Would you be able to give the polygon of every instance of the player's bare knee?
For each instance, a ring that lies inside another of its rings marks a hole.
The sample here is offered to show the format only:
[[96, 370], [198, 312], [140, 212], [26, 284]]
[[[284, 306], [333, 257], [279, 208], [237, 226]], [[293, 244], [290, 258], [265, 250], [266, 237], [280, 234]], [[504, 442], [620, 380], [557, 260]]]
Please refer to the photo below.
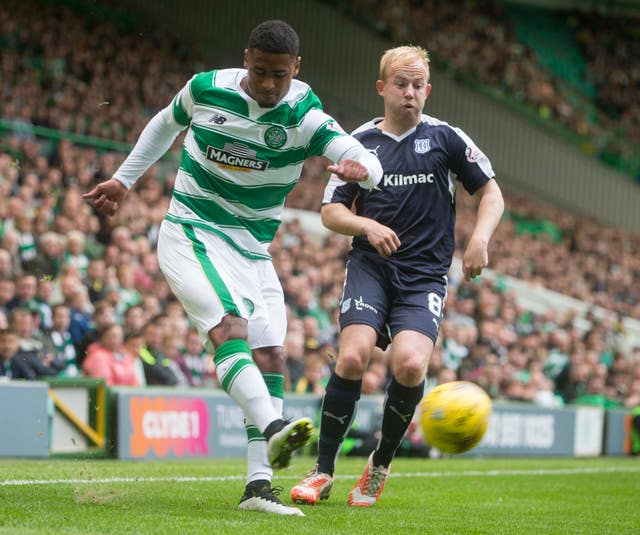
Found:
[[426, 360], [420, 356], [412, 356], [403, 359], [394, 366], [393, 373], [399, 383], [408, 387], [415, 386], [421, 383], [426, 374], [427, 365]]
[[285, 363], [285, 357], [284, 348], [277, 346], [272, 347], [253, 349], [253, 357], [261, 372], [281, 373], [284, 371]]
[[248, 336], [248, 325], [246, 320], [238, 316], [230, 315], [226, 315], [218, 325], [209, 331], [209, 336], [216, 347], [224, 343], [229, 340], [239, 339], [240, 340], [246, 340]]
[[347, 349], [339, 354], [338, 361], [336, 368], [336, 372], [342, 377], [346, 379], [358, 379], [362, 377], [366, 369], [367, 363], [367, 358], [355, 350], [349, 350]]

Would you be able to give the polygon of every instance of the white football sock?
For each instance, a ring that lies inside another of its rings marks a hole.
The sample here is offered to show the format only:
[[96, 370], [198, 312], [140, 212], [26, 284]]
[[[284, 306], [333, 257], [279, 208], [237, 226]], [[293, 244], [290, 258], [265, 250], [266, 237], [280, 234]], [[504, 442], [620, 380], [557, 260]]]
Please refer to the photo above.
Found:
[[271, 398], [263, 377], [251, 356], [251, 351], [247, 343], [242, 340], [230, 340], [221, 345], [216, 349], [214, 357], [217, 374], [223, 388], [242, 409], [248, 421], [256, 424], [261, 434], [271, 422], [280, 418], [280, 414], [276, 410], [271, 402]]

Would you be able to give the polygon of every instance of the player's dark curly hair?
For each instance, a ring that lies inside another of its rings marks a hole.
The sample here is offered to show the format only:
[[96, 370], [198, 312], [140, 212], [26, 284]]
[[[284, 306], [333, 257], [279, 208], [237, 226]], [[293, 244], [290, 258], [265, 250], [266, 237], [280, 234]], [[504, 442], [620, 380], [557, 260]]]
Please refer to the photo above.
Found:
[[297, 57], [299, 49], [299, 39], [297, 34], [291, 26], [282, 20], [269, 20], [261, 23], [252, 30], [250, 34], [247, 46], [248, 50], [254, 49], [258, 49], [263, 52], [279, 54], [288, 54], [292, 57]]

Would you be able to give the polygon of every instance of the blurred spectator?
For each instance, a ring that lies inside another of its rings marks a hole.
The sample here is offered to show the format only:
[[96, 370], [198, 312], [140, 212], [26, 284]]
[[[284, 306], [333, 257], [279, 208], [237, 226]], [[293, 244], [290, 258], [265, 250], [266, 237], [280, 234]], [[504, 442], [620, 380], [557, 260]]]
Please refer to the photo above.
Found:
[[53, 307], [52, 314], [52, 327], [47, 334], [54, 349], [54, 360], [60, 368], [57, 376], [64, 377], [77, 377], [80, 373], [76, 359], [76, 350], [69, 329], [71, 317], [69, 308], [63, 304], [58, 304]]
[[13, 280], [9, 278], [0, 278], [0, 310], [6, 317], [9, 313], [11, 308], [11, 304], [15, 296], [15, 284]]
[[606, 386], [604, 378], [593, 375], [589, 377], [582, 394], [573, 399], [573, 404], [586, 405], [594, 405], [606, 409], [619, 406], [619, 403], [608, 397], [605, 388]]
[[303, 329], [301, 320], [296, 318], [289, 318], [288, 332], [284, 342], [285, 362], [285, 377], [289, 384], [288, 390], [291, 390], [293, 386], [297, 384], [303, 374], [305, 354], [305, 345]]
[[163, 342], [163, 351], [170, 361], [169, 366], [177, 380], [176, 386], [189, 387], [193, 387], [197, 385], [185, 358], [181, 350], [181, 337], [175, 333], [170, 331], [165, 336]]
[[320, 344], [319, 339], [319, 334], [318, 322], [316, 317], [311, 315], [307, 315], [302, 318], [305, 349], [308, 350], [317, 350]]
[[134, 360], [134, 367], [137, 380], [140, 386], [146, 386], [146, 380], [143, 363], [140, 357], [140, 352], [144, 345], [144, 338], [142, 332], [135, 332], [132, 331], [124, 333], [124, 338], [123, 345], [125, 352], [132, 356]]
[[24, 351], [20, 349], [18, 336], [13, 330], [7, 329], [0, 329], [0, 376], [15, 379], [35, 380], [43, 377], [56, 375], [58, 371], [55, 367], [49, 365], [39, 359], [36, 353], [29, 351]]
[[13, 356], [18, 352], [18, 340], [15, 333], [5, 328], [0, 328], [0, 378], [5, 379], [9, 379], [13, 378], [13, 373], [14, 371], [12, 367], [13, 361]]
[[141, 296], [135, 285], [134, 270], [133, 266], [123, 263], [118, 266], [117, 273], [118, 289], [117, 287], [118, 297], [119, 297], [116, 306], [116, 313], [120, 318], [128, 308], [141, 303]]
[[32, 261], [37, 257], [37, 249], [36, 240], [33, 231], [32, 219], [25, 212], [16, 215], [14, 226], [14, 230], [18, 244], [18, 253], [21, 263], [26, 269]]
[[171, 359], [165, 354], [163, 344], [165, 332], [161, 324], [162, 320], [162, 316], [156, 316], [149, 321], [145, 327], [143, 332], [144, 338], [144, 343], [139, 355], [143, 363], [146, 380], [146, 385], [159, 385], [174, 386], [178, 384], [178, 379], [173, 371]]
[[38, 329], [37, 324], [38, 313], [37, 309], [33, 309], [18, 307], [12, 310], [10, 317], [10, 328], [18, 336], [20, 351], [35, 355], [37, 359], [47, 365], [52, 363], [54, 355], [53, 346], [48, 338]]
[[319, 395], [323, 395], [325, 391], [326, 385], [329, 378], [329, 370], [323, 357], [315, 351], [306, 355], [304, 362], [303, 376], [296, 382], [294, 391], [298, 394], [311, 393]]
[[37, 287], [37, 291], [35, 301], [40, 318], [40, 327], [44, 330], [50, 329], [52, 325], [52, 308], [50, 305], [53, 286], [51, 279], [45, 277], [38, 280]]
[[100, 301], [95, 305], [93, 314], [87, 331], [79, 342], [75, 343], [77, 364], [81, 367], [86, 356], [88, 347], [93, 343], [98, 341], [104, 329], [115, 322], [115, 313], [113, 308], [107, 301]]
[[127, 352], [123, 345], [124, 337], [122, 327], [116, 324], [111, 324], [103, 330], [98, 341], [90, 345], [87, 350], [87, 355], [82, 364], [82, 370], [86, 376], [94, 378], [103, 378], [108, 386], [118, 386], [123, 385], [140, 386], [135, 367], [134, 357]]
[[123, 320], [123, 327], [126, 332], [142, 332], [147, 321], [143, 307], [138, 303], [127, 308], [124, 313]]
[[16, 281], [14, 298], [6, 305], [10, 312], [13, 308], [21, 307], [30, 307], [35, 300], [37, 293], [37, 278], [31, 274], [23, 274], [18, 277]]
[[64, 262], [75, 266], [83, 279], [85, 277], [88, 269], [89, 259], [85, 252], [86, 239], [84, 234], [77, 230], [72, 230], [67, 233], [66, 240], [66, 247], [64, 253]]
[[374, 371], [368, 370], [364, 373], [362, 380], [362, 384], [361, 391], [363, 395], [381, 395], [384, 391], [384, 383], [380, 375]]
[[0, 279], [14, 279], [18, 275], [20, 271], [19, 264], [19, 259], [12, 257], [11, 253], [7, 250], [0, 248]]
[[368, 368], [365, 372], [362, 379], [362, 394], [369, 395], [375, 395], [382, 394], [385, 390], [387, 385], [389, 374], [389, 364], [387, 361], [387, 354], [378, 348], [375, 348], [370, 362]]
[[194, 386], [217, 386], [217, 382], [213, 360], [213, 356], [205, 350], [197, 330], [191, 327], [186, 334], [184, 346], [180, 350], [185, 363], [194, 382]]
[[94, 258], [89, 260], [87, 267], [85, 281], [89, 294], [89, 298], [92, 303], [96, 303], [104, 298], [107, 284], [106, 280], [107, 274], [105, 261], [101, 258]]
[[65, 302], [69, 306], [71, 317], [69, 329], [74, 344], [79, 344], [84, 337], [89, 331], [91, 327], [91, 320], [93, 308], [89, 300], [88, 293], [85, 287], [80, 286], [73, 291]]
[[62, 236], [55, 232], [51, 231], [46, 231], [40, 235], [38, 240], [39, 244], [37, 254], [25, 267], [26, 270], [40, 277], [53, 278], [57, 277], [64, 261], [63, 255], [64, 251], [64, 240]]

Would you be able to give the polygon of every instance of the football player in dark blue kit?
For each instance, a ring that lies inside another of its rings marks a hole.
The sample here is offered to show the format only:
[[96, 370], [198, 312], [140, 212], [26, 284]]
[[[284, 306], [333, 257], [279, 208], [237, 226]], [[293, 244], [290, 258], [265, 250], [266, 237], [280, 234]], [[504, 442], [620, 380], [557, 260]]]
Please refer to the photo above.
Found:
[[403, 46], [386, 51], [380, 62], [380, 78], [375, 85], [384, 102], [385, 115], [358, 128], [352, 135], [380, 159], [385, 174], [376, 189], [365, 191], [332, 176], [325, 192], [321, 221], [331, 230], [354, 237], [346, 269], [346, 279], [340, 310], [340, 342], [336, 368], [328, 383], [323, 401], [317, 465], [290, 493], [295, 503], [310, 504], [329, 497], [337, 454], [355, 414], [363, 376], [375, 346], [390, 343], [392, 377], [385, 400], [380, 442], [369, 458], [365, 471], [349, 495], [348, 504], [354, 506], [373, 506], [384, 488], [393, 457], [424, 393], [424, 382], [429, 359], [438, 335], [446, 296], [447, 276], [454, 252], [455, 192], [457, 181], [471, 194], [479, 197], [475, 226], [463, 256], [463, 270], [466, 280], [478, 276], [488, 264], [488, 243], [502, 215], [504, 203], [489, 160], [463, 131], [421, 112], [430, 91], [428, 53], [418, 46]]

